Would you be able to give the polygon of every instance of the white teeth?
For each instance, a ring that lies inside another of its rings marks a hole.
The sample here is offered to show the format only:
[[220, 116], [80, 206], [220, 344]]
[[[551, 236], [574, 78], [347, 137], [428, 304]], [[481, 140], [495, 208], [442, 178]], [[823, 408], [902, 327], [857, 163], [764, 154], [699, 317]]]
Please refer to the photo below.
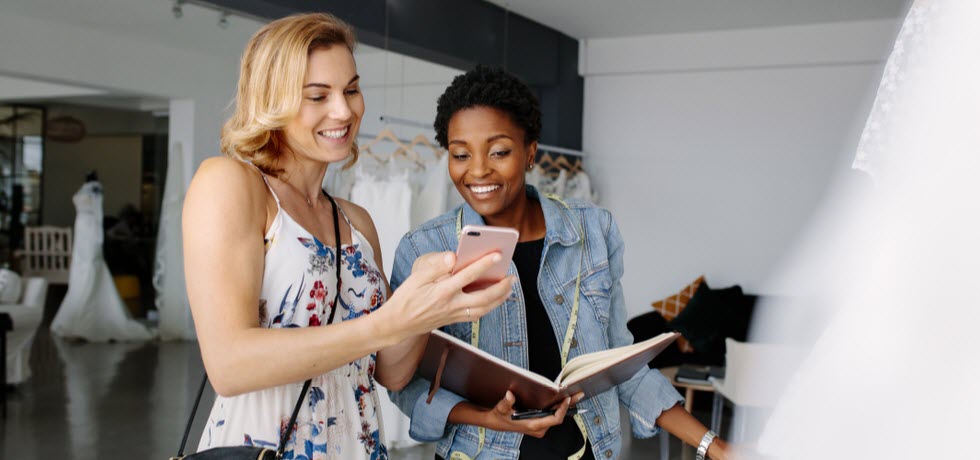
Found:
[[338, 130], [326, 131], [321, 131], [317, 133], [323, 136], [332, 139], [338, 139], [343, 137], [348, 131], [350, 127], [346, 127]]
[[488, 193], [496, 190], [501, 187], [498, 185], [491, 185], [487, 186], [470, 186], [471, 190], [475, 193]]

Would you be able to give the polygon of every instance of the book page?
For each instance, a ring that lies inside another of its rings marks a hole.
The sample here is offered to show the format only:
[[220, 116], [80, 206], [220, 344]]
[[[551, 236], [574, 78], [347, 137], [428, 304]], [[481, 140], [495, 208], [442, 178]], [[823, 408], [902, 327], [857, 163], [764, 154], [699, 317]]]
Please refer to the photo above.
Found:
[[639, 343], [582, 355], [571, 359], [562, 370], [554, 383], [561, 385], [565, 382], [581, 380], [630, 357], [649, 349], [666, 340], [673, 340], [677, 334], [668, 332]]

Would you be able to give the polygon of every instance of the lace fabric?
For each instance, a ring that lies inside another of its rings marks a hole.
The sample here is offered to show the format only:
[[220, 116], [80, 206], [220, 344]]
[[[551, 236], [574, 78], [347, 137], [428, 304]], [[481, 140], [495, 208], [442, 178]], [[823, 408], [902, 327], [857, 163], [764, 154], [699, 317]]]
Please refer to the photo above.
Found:
[[186, 288], [183, 267], [181, 216], [185, 193], [184, 185], [182, 144], [178, 142], [169, 152], [167, 173], [158, 231], [155, 262], [152, 282], [156, 291], [155, 304], [159, 317], [159, 334], [163, 340], [196, 340], [196, 334], [186, 294]]
[[[770, 392], [774, 406], [756, 445], [767, 458], [819, 459], [834, 458], [955, 458], [964, 456], [962, 443], [942, 442], [952, 433], [976, 430], [980, 399], [972, 384], [980, 378], [980, 363], [977, 359], [980, 293], [971, 288], [980, 269], [980, 224], [978, 203], [980, 167], [980, 59], [980, 2], [969, 0], [936, 0], [915, 3], [889, 64], [895, 66], [883, 80], [876, 111], [869, 122], [874, 149], [864, 150], [861, 167], [875, 175], [875, 187], [848, 187], [845, 175], [809, 227], [802, 245], [763, 292], [786, 293], [784, 298], [770, 297], [755, 308], [752, 342], [793, 346], [802, 353], [789, 367], [757, 360], [753, 378], [739, 382], [746, 385], [789, 379], [783, 390]], [[910, 52], [908, 34], [918, 29], [915, 50]], [[734, 420], [752, 419], [752, 410], [740, 410]], [[735, 432], [756, 432], [754, 425], [733, 426]], [[936, 386], [947, 381], [966, 384]], [[725, 380], [733, 378], [731, 366]]]
[[893, 130], [897, 113], [903, 113], [904, 106], [912, 102], [902, 96], [903, 90], [923, 59], [923, 50], [928, 44], [934, 17], [939, 7], [939, 1], [920, 1], [913, 4], [897, 37], [892, 52], [887, 61], [873, 106], [860, 139], [852, 168], [865, 172], [874, 178], [880, 173], [882, 156], [892, 149], [896, 140]]

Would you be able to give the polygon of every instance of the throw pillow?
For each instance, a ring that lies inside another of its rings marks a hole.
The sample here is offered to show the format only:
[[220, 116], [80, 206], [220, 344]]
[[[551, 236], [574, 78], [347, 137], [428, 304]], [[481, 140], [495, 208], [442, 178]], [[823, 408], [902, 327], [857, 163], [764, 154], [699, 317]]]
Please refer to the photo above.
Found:
[[[672, 295], [651, 304], [652, 308], [662, 316], [666, 321], [670, 321], [679, 315], [691, 299], [699, 287], [704, 284], [704, 276], [702, 275], [686, 286], [678, 292]], [[682, 336], [677, 342], [679, 347], [682, 352], [687, 353], [693, 352], [694, 348]]]
[[706, 283], [702, 283], [691, 298], [686, 307], [678, 316], [669, 322], [669, 327], [681, 333], [695, 350], [704, 358], [704, 364], [723, 364], [725, 347], [724, 342], [725, 337], [732, 335], [731, 325], [744, 311], [744, 297], [740, 286], [736, 285], [728, 288], [715, 290], [709, 288]]
[[2, 267], [0, 270], [0, 304], [4, 304], [8, 305], [13, 304], [17, 304], [20, 300], [22, 288], [22, 281], [20, 275], [13, 271]]
[[[638, 316], [631, 319], [627, 322], [627, 327], [633, 336], [635, 343], [650, 339], [664, 332], [672, 332], [667, 322], [658, 311], [653, 311]], [[685, 357], [682, 353], [676, 341], [675, 341], [648, 363], [650, 368], [662, 368], [672, 366], [676, 366], [686, 361]]]

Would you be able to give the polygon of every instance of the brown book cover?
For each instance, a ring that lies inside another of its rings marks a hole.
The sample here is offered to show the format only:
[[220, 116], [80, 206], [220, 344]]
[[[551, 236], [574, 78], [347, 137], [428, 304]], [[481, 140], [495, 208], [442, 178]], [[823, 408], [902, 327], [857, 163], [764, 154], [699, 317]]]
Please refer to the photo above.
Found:
[[524, 410], [549, 408], [566, 397], [581, 391], [588, 397], [601, 393], [629, 379], [681, 335], [677, 333], [665, 333], [642, 342], [618, 348], [577, 356], [568, 362], [557, 379], [553, 381], [489, 354], [442, 331], [436, 330], [431, 333], [417, 372], [421, 376], [431, 381], [430, 399], [439, 387], [460, 395], [478, 405], [489, 408], [494, 407], [509, 389], [515, 396], [517, 409]]

